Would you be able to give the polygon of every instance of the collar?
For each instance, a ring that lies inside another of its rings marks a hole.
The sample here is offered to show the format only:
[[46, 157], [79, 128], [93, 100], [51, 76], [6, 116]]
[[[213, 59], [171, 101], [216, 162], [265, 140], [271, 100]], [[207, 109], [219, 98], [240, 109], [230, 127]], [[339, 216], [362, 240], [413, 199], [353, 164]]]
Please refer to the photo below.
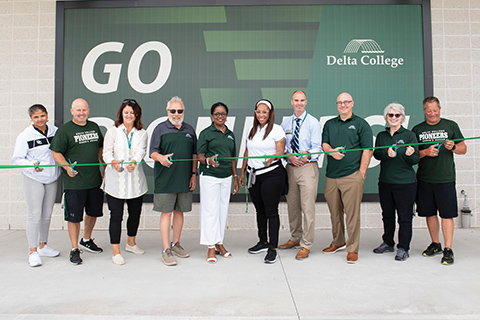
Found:
[[184, 122], [182, 122], [182, 124], [180, 128], [178, 128], [171, 123], [169, 119], [168, 119], [165, 121], [166, 123], [167, 128], [171, 129], [173, 128], [180, 131], [181, 130], [184, 128]]
[[344, 120], [341, 119], [339, 114], [337, 117], [338, 121], [346, 122], [349, 121], [353, 120], [356, 116], [356, 115], [352, 113], [352, 116], [351, 117]]
[[[406, 130], [403, 126], [402, 124], [399, 129], [394, 133], [394, 135], [398, 133], [399, 134]], [[388, 133], [389, 135], [390, 133], [390, 127], [386, 126], [388, 127], [385, 127], [385, 129]]]
[[36, 126], [32, 125], [33, 129], [37, 132], [41, 134], [46, 137], [47, 136], [48, 136], [49, 129], [48, 125], [46, 125], [46, 129], [45, 132], [43, 132], [35, 127]]
[[210, 126], [209, 127], [211, 131], [218, 132], [216, 131], [221, 132], [222, 134], [226, 134], [230, 132], [229, 128], [227, 128], [229, 127], [225, 125], [225, 133], [223, 133], [222, 132], [222, 131], [215, 127], [214, 123], [212, 122]]
[[304, 112], [298, 117], [296, 117], [294, 113], [292, 116], [294, 120], [299, 118], [303, 120], [304, 119], [305, 119], [307, 113], [305, 109]]
[[[119, 125], [118, 129], [122, 130], [127, 128], [125, 126], [123, 123]], [[134, 127], [136, 126], [134, 126], [131, 131], [132, 132], [136, 131], [138, 130]]]

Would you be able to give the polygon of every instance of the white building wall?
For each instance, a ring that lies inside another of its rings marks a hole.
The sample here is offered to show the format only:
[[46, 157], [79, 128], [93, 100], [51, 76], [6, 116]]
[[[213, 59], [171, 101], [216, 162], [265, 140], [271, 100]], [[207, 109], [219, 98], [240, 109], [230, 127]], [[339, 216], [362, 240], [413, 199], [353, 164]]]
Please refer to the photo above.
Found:
[[[24, 1], [20, 0], [0, 0], [0, 115], [0, 164], [9, 164], [16, 137], [29, 123], [27, 107], [35, 103], [42, 103], [49, 109], [52, 122], [54, 113], [55, 17], [55, 0]], [[442, 116], [458, 122], [465, 136], [470, 137], [480, 136], [480, 112], [476, 112], [476, 99], [480, 94], [480, 0], [432, 0], [432, 25], [433, 47], [434, 93], [442, 103]], [[24, 229], [26, 221], [26, 208], [22, 186], [21, 172], [16, 169], [0, 169], [0, 229]], [[480, 220], [477, 216], [480, 202], [480, 189], [477, 184], [480, 179], [480, 169], [475, 159], [480, 156], [480, 142], [467, 140], [468, 152], [463, 156], [456, 156], [457, 172], [457, 189], [461, 206], [463, 198], [460, 194], [461, 190], [467, 190], [473, 215], [472, 226], [480, 227]], [[255, 211], [252, 203], [248, 203], [248, 214], [245, 203], [231, 203], [228, 228], [239, 229], [247, 229], [256, 228]], [[362, 228], [382, 228], [380, 207], [378, 203], [362, 203]], [[152, 204], [145, 204], [140, 229], [158, 229], [159, 215], [152, 211]], [[317, 203], [317, 228], [330, 228], [329, 212], [325, 203]], [[193, 211], [186, 214], [185, 229], [199, 229], [199, 205], [194, 203]], [[52, 221], [52, 229], [65, 228], [62, 209], [56, 204]], [[280, 209], [282, 228], [288, 228], [286, 204], [282, 202]], [[105, 217], [98, 220], [97, 228], [108, 229], [108, 211], [105, 205]], [[414, 227], [425, 227], [424, 219], [414, 218]], [[458, 218], [457, 225], [461, 224]]]

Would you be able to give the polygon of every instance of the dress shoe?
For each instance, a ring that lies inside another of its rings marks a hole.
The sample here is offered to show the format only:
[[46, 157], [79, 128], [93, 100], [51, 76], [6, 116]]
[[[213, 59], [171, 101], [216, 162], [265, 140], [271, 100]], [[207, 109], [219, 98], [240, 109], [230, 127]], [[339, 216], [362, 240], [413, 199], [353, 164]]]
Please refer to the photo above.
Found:
[[299, 246], [299, 242], [295, 242], [295, 241], [288, 240], [287, 242], [283, 244], [278, 246], [278, 248], [283, 249], [288, 249], [293, 248], [297, 246]]
[[357, 263], [358, 259], [358, 253], [352, 252], [348, 252], [347, 255], [346, 259], [347, 263], [353, 264]]
[[331, 242], [330, 246], [322, 250], [324, 254], [332, 254], [338, 252], [336, 251], [344, 250], [346, 247], [346, 243], [340, 246], [336, 246], [332, 243]]
[[309, 255], [310, 250], [306, 248], [302, 247], [301, 247], [295, 258], [298, 260], [302, 260], [308, 257]]

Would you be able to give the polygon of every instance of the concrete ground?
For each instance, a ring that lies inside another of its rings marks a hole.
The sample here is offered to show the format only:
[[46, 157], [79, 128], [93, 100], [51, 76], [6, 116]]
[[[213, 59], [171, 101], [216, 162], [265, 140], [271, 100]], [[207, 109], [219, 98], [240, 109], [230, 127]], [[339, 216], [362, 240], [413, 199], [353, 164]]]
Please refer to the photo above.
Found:
[[[61, 256], [54, 258], [43, 258], [43, 266], [34, 268], [28, 267], [26, 235], [24, 231], [0, 231], [0, 319], [226, 319], [480, 319], [480, 229], [457, 229], [454, 240], [455, 264], [451, 266], [440, 265], [441, 255], [425, 258], [420, 254], [430, 242], [427, 229], [415, 229], [409, 259], [404, 262], [394, 261], [394, 253], [379, 255], [372, 253], [372, 249], [381, 243], [382, 230], [362, 230], [358, 265], [350, 265], [345, 262], [345, 252], [328, 255], [321, 253], [321, 249], [328, 245], [331, 239], [330, 230], [317, 230], [315, 243], [309, 258], [303, 261], [295, 260], [296, 249], [279, 250], [279, 259], [272, 265], [263, 263], [264, 254], [253, 255], [247, 253], [247, 248], [257, 242], [255, 230], [226, 230], [225, 246], [234, 254], [230, 259], [220, 258], [216, 265], [206, 264], [206, 248], [199, 245], [199, 231], [183, 231], [182, 244], [191, 254], [191, 258], [179, 259], [176, 267], [166, 267], [161, 261], [160, 233], [156, 231], [141, 231], [136, 242], [147, 252], [142, 256], [121, 252], [127, 263], [121, 267], [111, 262], [111, 252], [107, 231], [95, 231], [96, 242], [106, 250], [101, 254], [83, 253], [84, 265], [74, 266], [68, 262], [69, 247], [67, 231], [51, 231], [49, 245], [61, 251]], [[288, 240], [288, 232], [281, 230], [281, 242]], [[126, 237], [124, 233], [121, 247], [124, 248]]]

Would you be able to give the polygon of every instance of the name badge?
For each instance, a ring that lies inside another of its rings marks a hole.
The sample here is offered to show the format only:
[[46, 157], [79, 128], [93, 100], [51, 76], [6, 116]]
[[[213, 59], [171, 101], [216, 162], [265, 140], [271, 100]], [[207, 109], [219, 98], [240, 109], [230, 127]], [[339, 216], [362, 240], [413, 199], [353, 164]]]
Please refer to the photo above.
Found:
[[286, 134], [292, 134], [292, 130], [286, 130]]

